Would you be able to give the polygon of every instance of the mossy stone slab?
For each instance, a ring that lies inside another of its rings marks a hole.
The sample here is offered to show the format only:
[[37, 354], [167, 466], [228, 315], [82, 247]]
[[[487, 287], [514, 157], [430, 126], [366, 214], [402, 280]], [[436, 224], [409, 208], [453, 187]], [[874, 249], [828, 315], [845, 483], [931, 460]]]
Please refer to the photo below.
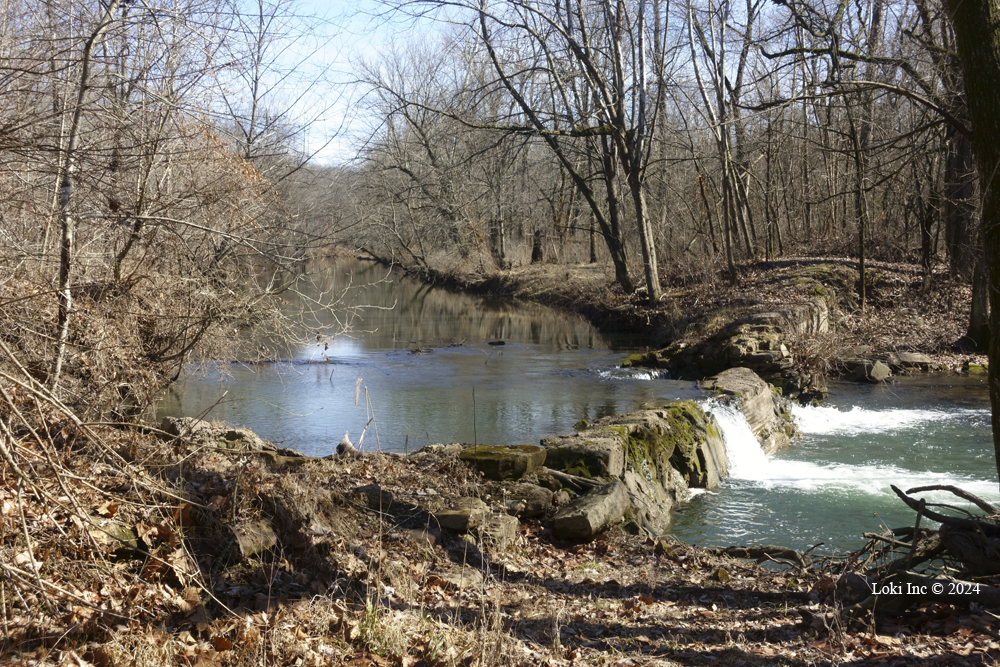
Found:
[[541, 467], [546, 459], [546, 450], [540, 446], [527, 444], [506, 446], [477, 446], [466, 448], [460, 455], [460, 459], [472, 465], [488, 479], [500, 481], [519, 479]]
[[630, 507], [627, 487], [621, 480], [617, 480], [598, 488], [566, 505], [552, 517], [550, 524], [555, 535], [562, 540], [574, 542], [589, 541], [623, 519], [626, 511]]

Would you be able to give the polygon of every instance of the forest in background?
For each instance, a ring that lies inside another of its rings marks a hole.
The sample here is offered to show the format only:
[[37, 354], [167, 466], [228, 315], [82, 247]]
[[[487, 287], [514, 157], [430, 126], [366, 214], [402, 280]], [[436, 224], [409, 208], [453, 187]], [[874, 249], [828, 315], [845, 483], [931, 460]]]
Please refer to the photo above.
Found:
[[[930, 0], [803, 3], [629, 0], [494, 2], [409, 1], [374, 4], [367, 26], [386, 36], [378, 54], [350, 54], [353, 81], [337, 80], [328, 53], [337, 26], [303, 12], [290, 0], [220, 3], [182, 0], [142, 5], [126, 0], [4, 4], [0, 40], [0, 186], [5, 345], [44, 384], [95, 393], [82, 403], [146, 405], [188, 358], [252, 357], [243, 331], [285, 329], [280, 293], [293, 287], [303, 259], [335, 242], [416, 269], [489, 273], [532, 263], [603, 263], [626, 294], [641, 286], [654, 303], [664, 285], [738, 281], [742, 263], [806, 254], [872, 260], [918, 264], [929, 287], [935, 266], [947, 265], [947, 279], [974, 285], [969, 339], [982, 349], [988, 333], [976, 166], [953, 28], [942, 4]], [[353, 139], [357, 153], [334, 164], [313, 159], [338, 132]], [[352, 115], [352, 127], [329, 122], [337, 113]]]
[[354, 165], [339, 176], [350, 180], [358, 224], [349, 238], [372, 254], [423, 269], [444, 266], [487, 272], [535, 262], [610, 264], [623, 291], [643, 285], [655, 299], [662, 285], [738, 278], [740, 262], [803, 254], [850, 257], [860, 260], [917, 263], [930, 283], [933, 266], [945, 262], [949, 278], [976, 286], [969, 336], [982, 349], [987, 334], [976, 168], [961, 71], [952, 27], [943, 4], [924, 0], [900, 2], [670, 2], [666, 0], [562, 1], [465, 3], [416, 0], [393, 4], [393, 17], [437, 18], [437, 31], [424, 40], [390, 43], [381, 57], [365, 61], [358, 76], [367, 87], [364, 116], [374, 124]]
[[333, 205], [322, 178], [308, 167], [305, 132], [336, 103], [318, 34], [330, 34], [325, 21], [302, 14], [289, 2], [227, 3], [181, 0], [150, 4], [123, 0], [88, 2], [3, 2], [0, 24], [0, 294], [0, 342], [8, 371], [24, 372], [88, 414], [130, 415], [152, 405], [157, 390], [176, 377], [187, 358], [253, 358], [251, 331], [276, 337], [289, 329], [280, 295], [295, 287], [306, 254], [331, 243]]

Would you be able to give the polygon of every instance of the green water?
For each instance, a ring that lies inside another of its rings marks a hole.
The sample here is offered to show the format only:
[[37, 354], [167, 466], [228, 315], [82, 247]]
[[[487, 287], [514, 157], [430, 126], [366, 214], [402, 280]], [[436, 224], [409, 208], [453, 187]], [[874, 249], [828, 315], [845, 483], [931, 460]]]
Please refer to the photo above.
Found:
[[[789, 448], [768, 460], [757, 460], [732, 475], [718, 492], [701, 494], [674, 515], [673, 534], [688, 542], [716, 546], [770, 542], [806, 549], [822, 542], [821, 553], [858, 548], [864, 543], [863, 533], [912, 524], [915, 516], [892, 492], [890, 484], [902, 489], [939, 484], [957, 485], [990, 501], [1000, 501], [990, 430], [990, 410], [985, 380], [938, 374], [903, 377], [889, 387], [832, 382], [830, 399], [821, 407], [797, 407], [792, 411], [804, 435]], [[925, 494], [929, 501], [953, 503], [958, 499], [945, 492]], [[747, 446], [746, 437], [726, 435], [728, 448]]]

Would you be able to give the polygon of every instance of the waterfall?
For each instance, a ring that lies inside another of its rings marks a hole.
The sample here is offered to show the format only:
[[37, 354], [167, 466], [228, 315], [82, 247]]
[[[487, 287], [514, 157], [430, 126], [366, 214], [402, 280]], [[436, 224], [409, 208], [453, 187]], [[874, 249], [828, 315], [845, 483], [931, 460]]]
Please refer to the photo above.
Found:
[[754, 435], [743, 413], [738, 407], [710, 399], [703, 404], [705, 411], [714, 417], [724, 441], [729, 461], [730, 477], [735, 479], [754, 480], [765, 479], [771, 462], [763, 451], [759, 442]]
[[855, 406], [846, 411], [830, 406], [802, 406], [795, 404], [791, 409], [796, 424], [803, 434], [824, 435], [844, 435], [849, 436], [861, 433], [884, 433], [919, 427], [925, 424], [972, 417], [983, 414], [984, 410], [960, 409], [947, 411], [926, 409], [898, 409], [876, 410]]

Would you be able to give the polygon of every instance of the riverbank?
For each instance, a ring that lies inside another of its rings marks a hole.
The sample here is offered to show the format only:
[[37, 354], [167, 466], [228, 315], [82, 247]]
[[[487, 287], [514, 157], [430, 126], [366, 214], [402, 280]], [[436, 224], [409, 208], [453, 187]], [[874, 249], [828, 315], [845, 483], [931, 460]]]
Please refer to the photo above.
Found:
[[681, 543], [645, 539], [614, 528], [589, 544], [560, 543], [540, 521], [523, 521], [513, 533], [441, 531], [419, 506], [452, 504], [462, 497], [478, 496], [490, 516], [506, 516], [503, 500], [448, 448], [431, 448], [421, 455], [318, 459], [274, 448], [245, 430], [219, 426], [196, 439], [93, 427], [53, 459], [40, 444], [23, 439], [12, 455], [25, 467], [34, 458], [33, 492], [20, 492], [16, 484], [0, 487], [4, 521], [23, 528], [29, 542], [5, 553], [3, 659], [26, 664], [121, 665], [355, 665], [448, 667], [462, 665], [691, 665], [930, 664], [942, 659], [950, 665], [994, 664], [1000, 653], [996, 619], [987, 612], [935, 603], [920, 605], [905, 617], [844, 626], [821, 622], [858, 593], [832, 573], [838, 561], [770, 551], [771, 567]]
[[[919, 265], [869, 261], [868, 302], [862, 312], [855, 294], [858, 275], [855, 260], [835, 257], [795, 257], [743, 265], [739, 284], [733, 285], [720, 273], [698, 282], [664, 276], [664, 296], [657, 308], [648, 305], [642, 292], [628, 296], [619, 289], [609, 268], [596, 264], [568, 265], [536, 264], [495, 272], [470, 271], [459, 264], [409, 271], [427, 282], [475, 293], [535, 302], [580, 314], [604, 332], [636, 333], [646, 337], [650, 351], [676, 346], [692, 349], [730, 326], [762, 314], [793, 309], [820, 301], [829, 309], [828, 330], [782, 336], [789, 349], [795, 354], [798, 373], [854, 378], [858, 367], [856, 361], [881, 361], [897, 371], [933, 369], [960, 373], [985, 368], [987, 358], [961, 342], [968, 326], [971, 286], [949, 279], [945, 266], [937, 266], [927, 281]], [[900, 352], [926, 355], [926, 361], [912, 365], [893, 362]], [[722, 369], [711, 368], [708, 372], [677, 375], [704, 377]]]

